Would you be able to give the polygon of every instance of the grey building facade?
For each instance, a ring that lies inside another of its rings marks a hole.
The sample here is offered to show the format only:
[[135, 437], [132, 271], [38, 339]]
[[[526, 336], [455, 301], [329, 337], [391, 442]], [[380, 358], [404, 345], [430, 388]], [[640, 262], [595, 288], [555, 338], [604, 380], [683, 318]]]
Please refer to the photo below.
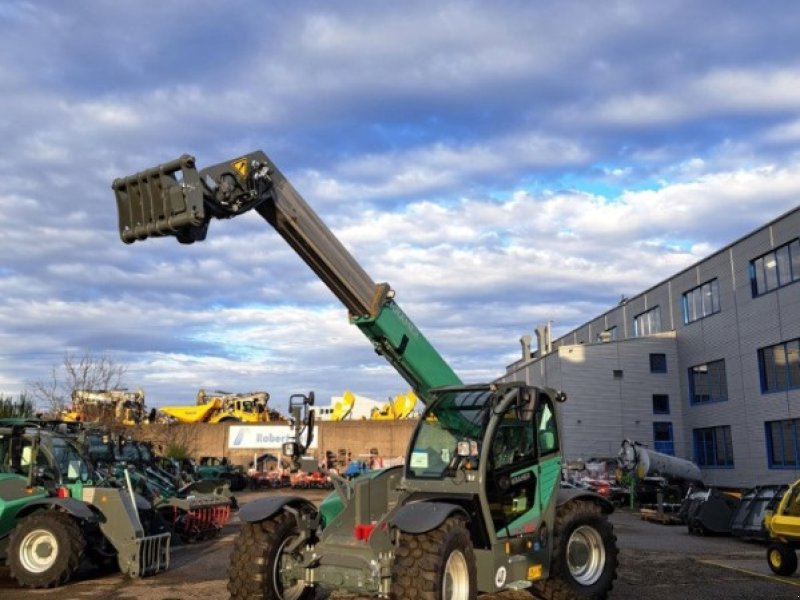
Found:
[[688, 268], [551, 342], [543, 331], [536, 351], [531, 353], [523, 343], [522, 358], [508, 367], [503, 380], [521, 380], [564, 390], [570, 399], [561, 406], [565, 453], [569, 459], [615, 456], [622, 439], [632, 439], [698, 464], [707, 484], [733, 487], [790, 482], [800, 478], [800, 206]]

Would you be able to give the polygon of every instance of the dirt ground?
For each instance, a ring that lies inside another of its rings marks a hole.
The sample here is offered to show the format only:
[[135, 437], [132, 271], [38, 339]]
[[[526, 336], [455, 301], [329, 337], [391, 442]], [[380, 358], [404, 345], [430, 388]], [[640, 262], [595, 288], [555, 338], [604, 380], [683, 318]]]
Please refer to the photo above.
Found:
[[[785, 578], [773, 576], [766, 564], [764, 547], [728, 537], [691, 537], [683, 526], [666, 526], [642, 521], [633, 513], [621, 511], [611, 515], [620, 550], [619, 576], [608, 600], [786, 600], [800, 598], [800, 576]], [[0, 597], [9, 600], [182, 600], [200, 598], [207, 600], [227, 600], [226, 588], [228, 559], [240, 524], [234, 519], [219, 538], [195, 544], [174, 547], [169, 570], [154, 577], [132, 580], [115, 573], [110, 574], [87, 570], [80, 572], [76, 581], [56, 590], [25, 590], [18, 588], [5, 571], [0, 572]], [[531, 595], [520, 592], [508, 592], [500, 594], [482, 595], [480, 600], [529, 600]], [[276, 492], [248, 492], [240, 496], [240, 502], [244, 503], [264, 494]], [[319, 499], [325, 493], [311, 492], [312, 499]], [[344, 597], [334, 594], [330, 600]]]

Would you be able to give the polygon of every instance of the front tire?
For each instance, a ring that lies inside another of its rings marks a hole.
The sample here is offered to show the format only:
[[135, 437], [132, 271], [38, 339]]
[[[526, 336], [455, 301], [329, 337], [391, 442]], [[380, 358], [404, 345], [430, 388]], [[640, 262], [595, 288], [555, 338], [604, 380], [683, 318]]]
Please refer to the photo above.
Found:
[[794, 549], [787, 544], [780, 542], [772, 542], [767, 549], [767, 561], [772, 571], [776, 574], [782, 576], [790, 576], [794, 574], [798, 566], [798, 560]]
[[79, 567], [85, 547], [85, 541], [77, 522], [69, 515], [53, 511], [41, 511], [25, 518], [17, 524], [9, 539], [8, 563], [11, 574], [22, 586], [34, 588], [47, 588], [59, 586], [67, 582]]
[[420, 535], [403, 534], [396, 552], [396, 557], [392, 569], [392, 579], [391, 596], [394, 600], [416, 599], [421, 600], [475, 600], [477, 596], [476, 562], [470, 535], [462, 518], [450, 517], [436, 529]]
[[585, 501], [575, 501], [558, 508], [555, 520], [550, 575], [548, 579], [536, 585], [537, 592], [547, 600], [604, 600], [612, 588], [616, 575], [618, 560], [618, 551], [612, 525], [608, 521], [597, 504]]
[[284, 550], [288, 544], [296, 539], [298, 532], [294, 519], [290, 514], [284, 512], [259, 523], [244, 523], [235, 544], [230, 563], [228, 589], [231, 600], [311, 600], [315, 593], [314, 588], [305, 586], [302, 582], [287, 580], [281, 575], [281, 568], [287, 557]]

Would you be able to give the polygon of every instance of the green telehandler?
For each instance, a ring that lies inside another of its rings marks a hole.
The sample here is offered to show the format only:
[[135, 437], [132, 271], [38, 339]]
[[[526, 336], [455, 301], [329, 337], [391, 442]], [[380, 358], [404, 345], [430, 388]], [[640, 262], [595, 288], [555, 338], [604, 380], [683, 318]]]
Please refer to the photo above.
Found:
[[151, 575], [168, 568], [170, 555], [170, 534], [163, 527], [151, 504], [132, 490], [132, 485], [101, 478], [85, 458], [81, 448], [72, 435], [62, 434], [49, 425], [22, 421], [14, 424], [6, 420], [0, 426], [0, 557], [20, 585], [35, 588], [54, 587], [68, 582], [84, 561], [100, 565], [116, 563], [124, 574], [134, 577]]
[[[281, 235], [348, 309], [350, 320], [407, 381], [425, 405], [402, 466], [375, 471], [350, 481], [334, 477], [335, 489], [318, 507], [299, 496], [277, 496], [245, 504], [238, 515], [243, 525], [232, 554], [228, 587], [232, 600], [308, 600], [321, 588], [377, 598], [441, 600], [474, 600], [479, 592], [519, 589], [550, 600], [600, 600], [607, 597], [616, 576], [618, 554], [615, 535], [607, 517], [614, 509], [606, 499], [587, 490], [559, 488], [562, 458], [557, 404], [566, 399], [562, 393], [521, 383], [465, 385], [395, 302], [394, 292], [387, 283], [376, 284], [263, 152], [257, 151], [198, 171], [194, 157], [187, 155], [113, 182], [122, 242], [131, 243], [151, 237], [175, 236], [181, 244], [204, 240], [211, 218], [230, 218], [254, 209]], [[284, 450], [299, 458], [308, 445], [297, 439]]]

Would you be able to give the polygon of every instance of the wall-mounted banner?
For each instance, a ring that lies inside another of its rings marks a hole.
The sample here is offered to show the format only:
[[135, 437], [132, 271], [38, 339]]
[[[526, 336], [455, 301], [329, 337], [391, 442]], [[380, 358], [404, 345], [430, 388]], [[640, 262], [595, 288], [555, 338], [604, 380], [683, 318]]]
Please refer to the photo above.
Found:
[[[230, 426], [228, 433], [228, 449], [280, 449], [283, 443], [291, 441], [294, 433], [293, 428], [287, 425], [283, 426], [279, 425], [244, 425], [240, 426]], [[314, 427], [314, 435], [310, 448], [317, 448], [318, 427]]]

